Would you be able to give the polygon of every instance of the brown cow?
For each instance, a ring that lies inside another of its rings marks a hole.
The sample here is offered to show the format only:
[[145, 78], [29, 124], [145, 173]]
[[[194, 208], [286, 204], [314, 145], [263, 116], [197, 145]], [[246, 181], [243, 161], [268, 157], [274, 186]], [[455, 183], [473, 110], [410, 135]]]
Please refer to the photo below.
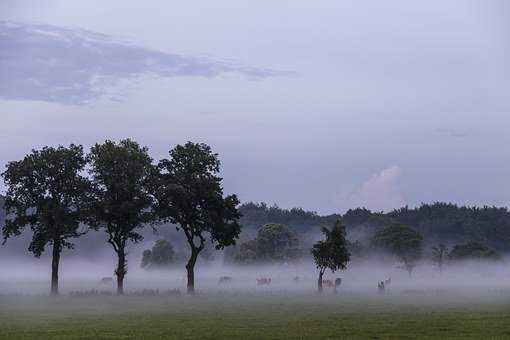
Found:
[[323, 280], [323, 282], [322, 282], [324, 287], [329, 288], [334, 288], [335, 286], [334, 282], [330, 280]]
[[256, 279], [257, 283], [257, 285], [267, 285], [271, 284], [271, 278], [261, 277], [263, 278], [258, 278]]

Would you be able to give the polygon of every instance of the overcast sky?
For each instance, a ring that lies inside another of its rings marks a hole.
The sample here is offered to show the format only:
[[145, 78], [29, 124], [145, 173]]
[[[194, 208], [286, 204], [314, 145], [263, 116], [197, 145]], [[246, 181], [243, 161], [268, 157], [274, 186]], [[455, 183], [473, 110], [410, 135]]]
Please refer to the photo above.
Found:
[[155, 159], [163, 158], [173, 145], [191, 140], [209, 143], [221, 156], [226, 191], [238, 194], [243, 201], [264, 201], [285, 207], [300, 206], [323, 213], [342, 212], [357, 205], [384, 211], [407, 204], [413, 206], [421, 202], [450, 201], [461, 204], [510, 206], [510, 5], [506, 0], [368, 1], [222, 1], [43, 1], [1, 0], [0, 11], [0, 164], [20, 158], [35, 146], [78, 143], [88, 146], [98, 141], [131, 137], [150, 147]]

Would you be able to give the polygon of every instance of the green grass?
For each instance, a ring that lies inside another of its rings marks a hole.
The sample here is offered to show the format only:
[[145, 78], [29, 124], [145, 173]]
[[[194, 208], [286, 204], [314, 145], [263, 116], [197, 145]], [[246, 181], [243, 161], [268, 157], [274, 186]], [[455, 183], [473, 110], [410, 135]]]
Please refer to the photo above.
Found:
[[507, 296], [500, 296], [484, 298], [458, 297], [454, 299], [438, 296], [349, 296], [257, 295], [216, 295], [160, 297], [61, 297], [54, 299], [39, 297], [0, 297], [0, 339], [241, 339], [245, 340], [252, 339], [510, 339], [510, 304]]

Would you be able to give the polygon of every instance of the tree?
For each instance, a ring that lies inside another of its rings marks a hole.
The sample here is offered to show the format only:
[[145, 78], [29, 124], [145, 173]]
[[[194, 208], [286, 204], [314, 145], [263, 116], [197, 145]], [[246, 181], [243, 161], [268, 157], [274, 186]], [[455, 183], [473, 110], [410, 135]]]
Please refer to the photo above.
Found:
[[191, 251], [189, 259], [186, 265], [188, 282], [187, 287], [188, 293], [194, 293], [194, 269], [198, 255], [204, 249], [207, 236], [214, 243], [216, 249], [222, 249], [227, 246], [234, 244], [239, 235], [241, 227], [238, 221], [240, 214], [237, 209], [239, 202], [238, 198], [234, 195], [223, 197], [222, 180], [218, 175], [220, 167], [218, 155], [212, 152], [210, 147], [206, 144], [189, 142], [184, 145], [178, 145], [169, 152], [170, 158], [161, 160], [159, 164], [159, 179], [154, 187], [154, 191], [157, 201], [156, 210], [159, 217], [162, 221], [168, 221], [176, 225], [178, 230], [183, 230]]
[[498, 260], [501, 258], [499, 254], [485, 245], [478, 242], [471, 241], [466, 243], [462, 244], [455, 245], [451, 251], [448, 255], [449, 259], [454, 260]]
[[330, 231], [326, 226], [321, 229], [326, 239], [321, 240], [314, 244], [311, 250], [316, 266], [319, 271], [318, 288], [319, 293], [322, 293], [323, 289], [323, 275], [326, 269], [330, 269], [333, 273], [337, 270], [344, 270], [350, 260], [350, 253], [348, 249], [348, 243], [346, 237], [345, 227], [339, 219]]
[[387, 250], [397, 257], [403, 265], [405, 270], [411, 275], [413, 270], [421, 256], [422, 248], [422, 237], [420, 233], [405, 225], [397, 223], [386, 227], [378, 231], [372, 240], [372, 244], [377, 247]]
[[143, 268], [163, 268], [168, 266], [174, 263], [175, 258], [175, 252], [172, 245], [166, 240], [162, 239], [156, 241], [153, 246], [152, 249], [148, 249], [143, 252], [143, 256], [141, 266]]
[[103, 143], [93, 146], [88, 157], [92, 182], [88, 215], [88, 222], [95, 230], [102, 229], [108, 234], [108, 242], [114, 250], [118, 260], [115, 272], [117, 279], [117, 294], [123, 294], [124, 288], [124, 279], [127, 272], [126, 246], [129, 241], [136, 243], [144, 239], [139, 231], [144, 225], [153, 221], [154, 216], [151, 211], [153, 201], [150, 191], [152, 177], [154, 173], [154, 168], [146, 147], [142, 147], [134, 141], [127, 139], [116, 143], [108, 140]]
[[85, 232], [80, 229], [83, 202], [89, 183], [86, 178], [81, 175], [86, 163], [82, 146], [72, 144], [68, 147], [45, 147], [40, 150], [34, 150], [19, 161], [8, 162], [6, 171], [2, 174], [7, 188], [5, 207], [7, 216], [3, 230], [4, 244], [11, 236], [19, 236], [28, 225], [33, 233], [31, 242], [28, 249], [37, 257], [41, 256], [48, 244], [52, 245], [51, 295], [58, 295], [58, 273], [62, 248], [73, 248], [73, 244], [68, 240], [80, 236]]
[[448, 254], [448, 248], [443, 244], [439, 244], [439, 245], [432, 248], [432, 261], [438, 266], [440, 273], [441, 275], [442, 273], [443, 267], [446, 260], [446, 258]]
[[257, 250], [257, 243], [256, 239], [243, 242], [239, 244], [239, 249], [234, 253], [233, 258], [235, 262], [247, 264], [252, 264], [256, 263], [258, 259]]
[[286, 225], [273, 223], [264, 225], [258, 230], [256, 241], [257, 247], [257, 257], [262, 260], [274, 260], [278, 261], [287, 260], [291, 257], [291, 253], [289, 250], [296, 247], [299, 243], [296, 235]]

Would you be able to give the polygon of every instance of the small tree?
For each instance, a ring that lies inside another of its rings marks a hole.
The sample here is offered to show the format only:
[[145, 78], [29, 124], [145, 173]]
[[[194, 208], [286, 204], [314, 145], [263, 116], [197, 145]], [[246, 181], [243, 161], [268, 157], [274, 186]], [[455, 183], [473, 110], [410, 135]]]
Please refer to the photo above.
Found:
[[290, 228], [282, 224], [266, 224], [259, 228], [256, 240], [258, 257], [263, 260], [274, 260], [278, 261], [287, 260], [291, 257], [290, 249], [295, 248], [299, 244], [297, 236], [292, 232]]
[[216, 249], [222, 249], [226, 246], [233, 245], [238, 237], [241, 227], [238, 221], [240, 215], [237, 209], [239, 201], [235, 194], [224, 197], [221, 185], [221, 178], [217, 175], [221, 166], [217, 154], [213, 153], [208, 145], [189, 142], [184, 145], [178, 145], [169, 152], [171, 158], [160, 161], [159, 166], [160, 171], [159, 179], [154, 187], [154, 192], [157, 199], [157, 213], [162, 221], [168, 221], [177, 225], [177, 229], [184, 232], [191, 251], [189, 259], [186, 265], [188, 282], [187, 287], [188, 293], [194, 293], [194, 268], [199, 254], [204, 249], [207, 236], [215, 245]]
[[150, 210], [153, 200], [149, 190], [154, 168], [147, 148], [141, 147], [134, 141], [127, 139], [116, 143], [108, 140], [101, 144], [97, 144], [92, 148], [88, 157], [92, 179], [91, 199], [87, 218], [90, 225], [96, 230], [103, 229], [108, 235], [108, 242], [113, 248], [117, 255], [118, 261], [115, 273], [117, 277], [117, 294], [123, 294], [124, 288], [124, 279], [127, 272], [126, 245], [129, 241], [137, 243], [143, 239], [139, 231], [145, 224], [153, 221], [153, 215]]
[[323, 289], [323, 275], [326, 269], [330, 269], [333, 273], [337, 270], [344, 270], [350, 260], [350, 253], [348, 249], [348, 244], [346, 236], [345, 226], [339, 221], [337, 221], [331, 231], [323, 226], [322, 231], [326, 238], [317, 242], [311, 250], [316, 266], [319, 271], [318, 288], [319, 293], [322, 293]]
[[439, 244], [439, 245], [432, 248], [432, 260], [437, 267], [439, 268], [440, 274], [442, 274], [443, 268], [444, 265], [448, 254], [448, 248], [443, 244]]
[[72, 144], [68, 148], [61, 146], [57, 148], [45, 147], [40, 150], [34, 150], [22, 160], [8, 163], [6, 171], [2, 174], [7, 188], [5, 203], [7, 217], [3, 231], [4, 242], [12, 236], [19, 236], [26, 226], [30, 226], [33, 233], [29, 249], [36, 257], [40, 257], [49, 243], [53, 246], [52, 258], [51, 295], [58, 295], [58, 275], [61, 252], [63, 248], [72, 248], [73, 246], [69, 239], [78, 237], [85, 232], [79, 230], [81, 218], [81, 208], [89, 184], [87, 180], [80, 174], [86, 164], [82, 147]]
[[235, 251], [232, 259], [236, 262], [246, 264], [252, 264], [256, 263], [258, 259], [257, 254], [257, 241], [254, 239], [240, 243], [238, 247]]
[[156, 241], [153, 246], [152, 249], [148, 249], [143, 252], [143, 256], [141, 266], [143, 268], [163, 268], [173, 264], [174, 260], [175, 252], [172, 245], [166, 240], [162, 239]]
[[388, 250], [399, 259], [399, 261], [403, 263], [404, 268], [409, 274], [410, 277], [413, 270], [421, 256], [422, 250], [422, 238], [421, 234], [406, 225], [400, 224], [394, 224], [378, 231], [372, 240], [372, 244], [377, 247]]
[[491, 249], [485, 245], [475, 241], [472, 241], [461, 244], [456, 244], [448, 255], [449, 259], [452, 260], [500, 260], [501, 256], [495, 251]]

